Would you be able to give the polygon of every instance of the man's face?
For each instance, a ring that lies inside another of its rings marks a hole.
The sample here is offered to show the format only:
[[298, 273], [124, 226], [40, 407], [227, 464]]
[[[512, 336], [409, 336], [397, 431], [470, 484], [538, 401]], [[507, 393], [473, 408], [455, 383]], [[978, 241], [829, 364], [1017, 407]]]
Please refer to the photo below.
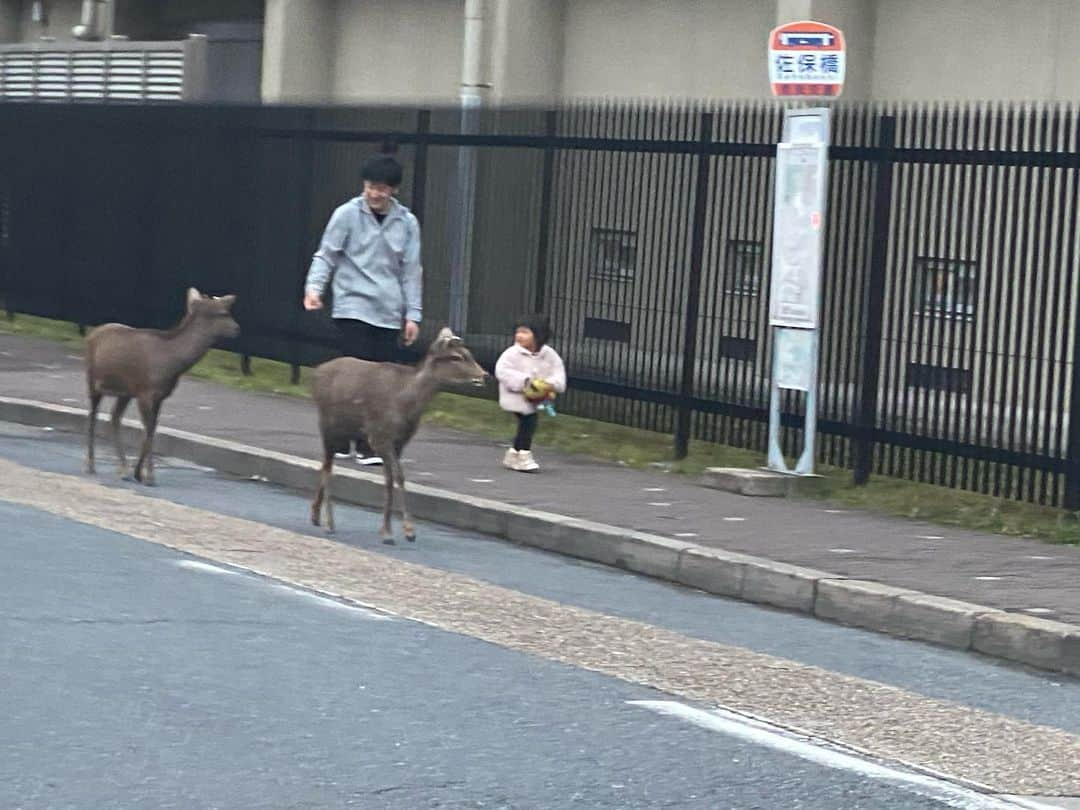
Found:
[[372, 210], [380, 213], [385, 212], [389, 207], [392, 199], [396, 194], [399, 188], [383, 183], [377, 183], [365, 180], [363, 188], [363, 195], [367, 203]]

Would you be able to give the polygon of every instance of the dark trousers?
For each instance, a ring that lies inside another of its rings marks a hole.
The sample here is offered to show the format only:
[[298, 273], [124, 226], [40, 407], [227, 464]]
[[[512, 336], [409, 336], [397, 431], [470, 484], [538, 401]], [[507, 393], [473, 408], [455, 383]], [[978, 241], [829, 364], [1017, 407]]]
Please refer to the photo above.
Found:
[[536, 412], [531, 414], [515, 414], [518, 421], [518, 427], [513, 446], [513, 450], [531, 450], [532, 440], [538, 425], [538, 416]]
[[399, 330], [377, 327], [362, 321], [349, 319], [334, 319], [340, 334], [340, 347], [343, 355], [374, 362], [404, 362], [404, 355], [399, 344]]

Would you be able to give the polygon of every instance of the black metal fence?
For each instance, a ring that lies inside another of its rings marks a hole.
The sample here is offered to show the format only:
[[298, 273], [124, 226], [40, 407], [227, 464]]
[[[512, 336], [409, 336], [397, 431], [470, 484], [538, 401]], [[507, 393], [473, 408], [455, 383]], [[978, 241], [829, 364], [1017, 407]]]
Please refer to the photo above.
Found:
[[[447, 318], [456, 161], [462, 145], [477, 148], [477, 189], [472, 227], [467, 340], [489, 365], [508, 342], [513, 313], [530, 307], [550, 311], [572, 382], [563, 410], [673, 434], [680, 450], [692, 437], [763, 449], [771, 347], [767, 316], [774, 155], [783, 114], [771, 103], [694, 108], [651, 105], [486, 111], [477, 135], [461, 135], [456, 110], [52, 106], [0, 104], [0, 290], [8, 309], [89, 324], [111, 320], [159, 326], [177, 319], [186, 286], [238, 293], [243, 335], [234, 350], [304, 365], [333, 354], [333, 325], [299, 307], [304, 272], [331, 209], [357, 192], [359, 163], [374, 149], [395, 148], [408, 172], [402, 196], [423, 221], [426, 324]], [[826, 236], [820, 403], [820, 461], [853, 467], [860, 481], [874, 471], [1030, 501], [1080, 507], [1080, 381], [1077, 374], [1078, 119], [1072, 108], [992, 107], [840, 107], [835, 108]], [[784, 399], [785, 446], [800, 442], [801, 404], [792, 394]]]

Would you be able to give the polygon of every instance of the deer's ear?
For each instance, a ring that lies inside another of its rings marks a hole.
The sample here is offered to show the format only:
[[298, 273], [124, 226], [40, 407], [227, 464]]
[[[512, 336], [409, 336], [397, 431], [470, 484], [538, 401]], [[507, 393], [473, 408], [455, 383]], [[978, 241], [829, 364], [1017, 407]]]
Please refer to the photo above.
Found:
[[234, 294], [230, 294], [219, 298], [224, 307], [227, 311], [231, 309], [237, 300], [237, 296]]
[[199, 301], [202, 297], [200, 292], [196, 288], [192, 287], [187, 290], [187, 306], [189, 310], [195, 301]]
[[452, 331], [449, 327], [443, 327], [438, 334], [437, 341], [442, 342], [448, 342], [455, 337]]

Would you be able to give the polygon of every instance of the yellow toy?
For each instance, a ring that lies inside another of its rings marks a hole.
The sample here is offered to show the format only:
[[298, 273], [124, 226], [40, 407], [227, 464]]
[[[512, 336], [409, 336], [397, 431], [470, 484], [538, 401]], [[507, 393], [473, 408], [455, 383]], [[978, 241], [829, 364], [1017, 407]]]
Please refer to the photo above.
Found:
[[539, 410], [544, 410], [550, 417], [555, 415], [553, 404], [556, 395], [553, 384], [543, 379], [535, 378], [529, 380], [523, 391], [525, 398], [530, 402], [536, 404]]

